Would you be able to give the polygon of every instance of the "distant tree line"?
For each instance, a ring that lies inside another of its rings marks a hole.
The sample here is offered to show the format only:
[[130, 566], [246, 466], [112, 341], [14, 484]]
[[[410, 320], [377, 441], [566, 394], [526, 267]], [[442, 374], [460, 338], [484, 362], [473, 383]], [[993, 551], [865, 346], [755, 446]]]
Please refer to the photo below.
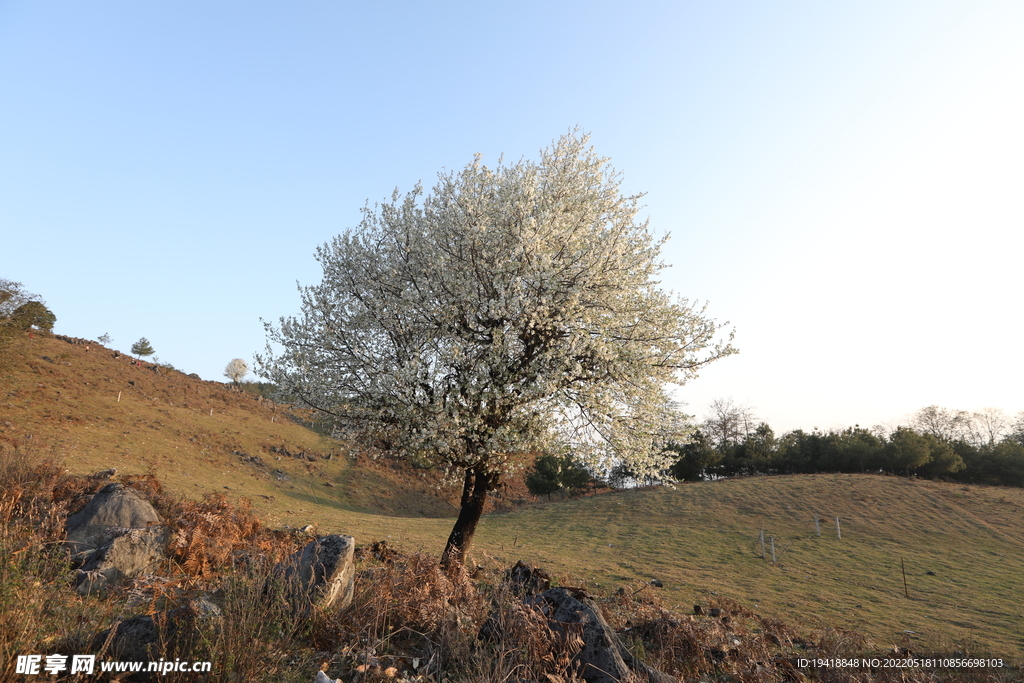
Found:
[[858, 426], [824, 432], [795, 430], [778, 437], [767, 423], [754, 419], [749, 409], [733, 405], [731, 401], [716, 401], [712, 406], [712, 413], [700, 426], [688, 443], [667, 446], [680, 457], [667, 473], [676, 479], [693, 481], [735, 476], [804, 473], [890, 473], [969, 483], [1024, 487], [1024, 412], [1012, 420], [996, 408], [972, 413], [929, 406], [913, 414], [908, 424], [889, 430], [878, 427], [868, 429]]
[[[972, 412], [929, 406], [912, 415], [906, 424], [893, 429], [853, 427], [825, 431], [796, 429], [777, 437], [770, 425], [756, 418], [750, 408], [735, 405], [730, 399], [713, 402], [710, 415], [700, 424], [687, 443], [669, 443], [666, 449], [678, 455], [674, 464], [664, 473], [664, 480], [697, 481], [739, 476], [811, 473], [885, 473], [966, 483], [1024, 487], [1024, 412], [1012, 419], [996, 408]], [[536, 495], [550, 495], [558, 491], [572, 495], [602, 483], [616, 488], [654, 483], [650, 477], [637, 477], [622, 464], [601, 475], [592, 474], [568, 456], [540, 456], [526, 474], [527, 487]]]

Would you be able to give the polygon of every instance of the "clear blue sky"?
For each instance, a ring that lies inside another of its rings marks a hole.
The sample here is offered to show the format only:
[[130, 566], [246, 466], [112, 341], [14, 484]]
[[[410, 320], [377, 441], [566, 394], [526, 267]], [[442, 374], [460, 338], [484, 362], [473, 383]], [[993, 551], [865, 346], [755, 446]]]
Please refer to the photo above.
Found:
[[146, 335], [163, 361], [218, 381], [228, 360], [263, 350], [262, 319], [297, 313], [295, 282], [318, 282], [314, 248], [359, 221], [359, 208], [422, 180], [429, 188], [440, 170], [461, 168], [479, 151], [489, 161], [530, 156], [576, 125], [591, 133], [594, 147], [623, 173], [627, 191], [647, 191], [645, 212], [657, 232], [671, 232], [664, 284], [683, 296], [709, 302], [712, 316], [735, 327], [741, 354], [708, 369], [680, 393], [698, 416], [716, 396], [751, 405], [779, 431], [895, 421], [928, 404], [971, 410], [993, 405], [1012, 413], [1024, 409], [1022, 282], [1024, 236], [1024, 2], [661, 2], [465, 3], [71, 2], [0, 0], [0, 274], [43, 296], [58, 318], [56, 332], [93, 339], [107, 331], [121, 350]]

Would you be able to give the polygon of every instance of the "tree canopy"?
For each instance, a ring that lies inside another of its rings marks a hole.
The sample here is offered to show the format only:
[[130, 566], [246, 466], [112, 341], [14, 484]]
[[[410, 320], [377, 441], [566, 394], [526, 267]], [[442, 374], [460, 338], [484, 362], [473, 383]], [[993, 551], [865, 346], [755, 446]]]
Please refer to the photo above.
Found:
[[52, 331], [56, 318], [39, 296], [26, 291], [21, 283], [0, 277], [0, 325], [8, 330], [25, 331], [33, 329], [48, 332]]
[[586, 468], [575, 462], [571, 455], [558, 456], [548, 455], [541, 455], [536, 458], [532, 467], [527, 470], [525, 478], [525, 483], [529, 491], [535, 495], [546, 495], [550, 498], [550, 494], [560, 491], [576, 492], [596, 483], [596, 479]]
[[23, 304], [13, 311], [8, 322], [17, 329], [25, 331], [32, 330], [37, 330], [50, 333], [56, 321], [56, 317], [41, 301], [30, 301]]
[[0, 321], [4, 320], [10, 317], [17, 308], [31, 301], [41, 301], [39, 296], [26, 291], [22, 283], [13, 281], [5, 278], [0, 278]]
[[240, 380], [249, 373], [249, 367], [245, 360], [240, 358], [235, 358], [229, 362], [225, 368], [224, 373], [225, 377], [229, 378], [235, 385], [239, 384]]
[[151, 344], [146, 337], [141, 338], [131, 346], [131, 352], [139, 357], [152, 355], [155, 352]]
[[456, 469], [463, 474], [462, 509], [445, 551], [446, 560], [462, 561], [487, 496], [509, 467], [509, 455], [528, 451], [571, 452], [597, 470], [622, 461], [639, 474], [660, 472], [672, 462], [661, 446], [686, 432], [682, 416], [672, 409], [666, 386], [687, 382], [704, 365], [735, 351], [703, 309], [662, 290], [655, 277], [665, 266], [658, 260], [662, 243], [637, 216], [639, 196], [622, 195], [619, 175], [588, 147], [586, 137], [570, 133], [542, 152], [540, 160], [485, 167], [478, 157], [461, 171], [443, 174], [429, 195], [419, 185], [403, 197], [396, 190], [389, 202], [363, 210], [363, 221], [316, 251], [324, 273], [321, 284], [301, 288], [301, 314], [267, 326], [270, 345], [258, 362], [260, 373], [291, 395], [396, 454]]

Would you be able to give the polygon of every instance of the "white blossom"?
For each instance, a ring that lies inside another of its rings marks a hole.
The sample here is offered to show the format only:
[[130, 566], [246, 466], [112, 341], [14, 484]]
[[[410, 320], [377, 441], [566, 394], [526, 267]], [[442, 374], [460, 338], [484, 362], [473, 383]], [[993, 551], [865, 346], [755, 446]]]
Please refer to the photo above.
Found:
[[259, 371], [291, 396], [334, 417], [347, 428], [402, 455], [444, 465], [501, 472], [510, 453], [568, 448], [596, 467], [624, 460], [639, 477], [667, 467], [660, 445], [686, 430], [683, 418], [669, 403], [667, 387], [694, 379], [700, 366], [734, 352], [702, 307], [663, 291], [657, 281], [663, 240], [655, 240], [646, 221], [637, 221], [639, 196], [622, 196], [619, 175], [587, 146], [587, 137], [570, 133], [542, 152], [541, 161], [483, 166], [479, 157], [459, 172], [443, 174], [430, 194], [419, 187], [363, 212], [362, 222], [316, 250], [324, 275], [321, 284], [301, 288], [301, 314], [266, 325], [271, 344], [258, 362]]
[[224, 376], [230, 379], [233, 383], [237, 384], [243, 377], [249, 373], [249, 367], [245, 360], [239, 358], [235, 358], [228, 363], [224, 371]]

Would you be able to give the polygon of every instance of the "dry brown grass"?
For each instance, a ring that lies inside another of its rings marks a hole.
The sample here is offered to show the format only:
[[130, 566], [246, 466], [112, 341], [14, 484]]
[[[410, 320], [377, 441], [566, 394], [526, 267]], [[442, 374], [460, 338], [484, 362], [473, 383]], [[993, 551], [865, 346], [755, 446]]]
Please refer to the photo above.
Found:
[[[342, 617], [318, 612], [307, 618], [288, 604], [286, 588], [275, 579], [274, 564], [307, 540], [263, 527], [249, 508], [217, 495], [200, 502], [167, 496], [156, 477], [126, 477], [122, 480], [146, 494], [177, 529], [176, 561], [163, 576], [140, 579], [105, 597], [82, 598], [71, 591], [71, 571], [60, 543], [64, 518], [103, 482], [66, 474], [62, 467], [21, 458], [0, 460], [0, 646], [0, 680], [10, 680], [17, 654], [53, 652], [82, 653], [101, 646], [100, 632], [133, 614], [149, 614], [164, 628], [158, 651], [162, 657], [215, 662], [215, 680], [309, 682], [319, 667], [347, 682], [416, 681], [423, 683], [507, 683], [511, 681], [576, 682], [573, 660], [582, 643], [570, 629], [565, 636], [553, 632], [539, 610], [528, 606], [504, 584], [502, 567], [447, 573], [433, 556], [404, 554], [381, 543], [358, 551], [355, 603]], [[595, 599], [636, 658], [686, 681], [772, 683], [790, 681], [918, 683], [1007, 683], [1019, 679], [1019, 670], [901, 671], [800, 668], [799, 658], [885, 656], [856, 633], [831, 629], [808, 632], [762, 615], [733, 600], [714, 596], [701, 606], [701, 614], [682, 614], [666, 606], [657, 593], [639, 584], [613, 595]], [[222, 619], [200, 618], [191, 608], [202, 598], [218, 604]], [[194, 676], [172, 674], [161, 680], [196, 681]]]
[[395, 556], [382, 562], [368, 552], [362, 552], [357, 583], [357, 596], [352, 608], [339, 621], [321, 620], [317, 631], [318, 645], [337, 654], [332, 662], [331, 675], [353, 676], [352, 680], [386, 678], [388, 670], [415, 680], [436, 680], [493, 682], [516, 680], [573, 681], [570, 664], [581, 643], [552, 633], [540, 611], [529, 608], [503, 587], [471, 579], [463, 569], [448, 574], [436, 558], [420, 554]]
[[23, 452], [0, 453], [0, 680], [13, 680], [16, 655], [37, 652], [49, 652], [65, 643], [82, 645], [82, 634], [97, 630], [104, 616], [105, 606], [95, 606], [81, 599], [70, 590], [70, 566], [61, 543], [68, 506], [53, 497], [54, 488], [65, 477], [63, 468], [51, 462], [34, 462]]

